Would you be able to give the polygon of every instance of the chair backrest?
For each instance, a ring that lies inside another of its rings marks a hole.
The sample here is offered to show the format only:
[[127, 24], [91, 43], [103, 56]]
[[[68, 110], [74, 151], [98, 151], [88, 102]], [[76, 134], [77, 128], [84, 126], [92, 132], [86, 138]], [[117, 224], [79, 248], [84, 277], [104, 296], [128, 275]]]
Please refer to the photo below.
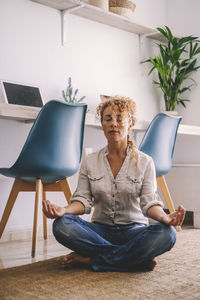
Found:
[[[37, 178], [42, 178], [46, 181], [50, 181], [54, 182], [57, 180], [73, 175], [78, 170], [81, 158], [82, 152], [84, 130], [85, 118], [87, 107], [85, 103], [71, 104], [57, 100], [51, 100], [44, 105], [33, 125], [22, 150], [16, 162], [11, 168], [18, 169], [18, 173], [26, 171], [27, 175], [29, 171], [31, 176], [37, 176]], [[48, 179], [44, 179], [46, 175]]]
[[162, 175], [167, 174], [171, 168], [172, 164], [172, 158], [179, 124], [182, 118], [181, 116], [173, 116], [162, 113], [158, 113], [152, 121], [147, 129], [145, 134], [140, 144], [139, 149], [140, 150], [152, 157], [155, 165], [156, 173], [157, 178]]

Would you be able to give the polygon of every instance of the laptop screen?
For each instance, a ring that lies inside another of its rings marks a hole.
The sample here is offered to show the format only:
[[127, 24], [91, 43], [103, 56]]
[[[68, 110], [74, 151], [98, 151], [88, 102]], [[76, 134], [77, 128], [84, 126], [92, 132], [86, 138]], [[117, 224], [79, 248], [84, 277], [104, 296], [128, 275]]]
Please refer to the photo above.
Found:
[[37, 87], [20, 84], [3, 81], [2, 82], [4, 95], [6, 99], [5, 99], [7, 103], [12, 104], [23, 105], [27, 106], [42, 107], [43, 103], [39, 88]]

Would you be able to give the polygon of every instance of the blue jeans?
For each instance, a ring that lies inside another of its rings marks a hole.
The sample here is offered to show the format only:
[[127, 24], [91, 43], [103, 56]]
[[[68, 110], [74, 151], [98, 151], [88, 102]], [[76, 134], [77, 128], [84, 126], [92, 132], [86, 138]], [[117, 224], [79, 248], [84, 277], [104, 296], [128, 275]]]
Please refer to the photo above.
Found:
[[150, 261], [155, 257], [160, 255], [169, 250], [174, 246], [176, 239], [176, 232], [174, 227], [158, 222], [148, 226], [148, 225], [138, 223], [134, 223], [126, 225], [117, 225], [113, 226], [96, 223], [90, 223], [74, 215], [64, 215], [63, 217], [55, 219], [53, 226], [53, 232], [57, 241], [68, 248], [83, 256], [91, 258], [91, 268], [95, 271], [123, 271], [123, 272], [136, 270], [137, 267]]

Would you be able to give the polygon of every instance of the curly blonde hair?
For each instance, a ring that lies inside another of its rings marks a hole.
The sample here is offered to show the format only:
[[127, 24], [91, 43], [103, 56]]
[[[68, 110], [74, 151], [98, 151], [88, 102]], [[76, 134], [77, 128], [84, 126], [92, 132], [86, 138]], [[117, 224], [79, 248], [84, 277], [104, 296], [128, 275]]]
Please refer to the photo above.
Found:
[[135, 124], [136, 118], [135, 116], [136, 112], [136, 104], [131, 98], [118, 96], [112, 96], [114, 97], [109, 97], [108, 100], [105, 101], [99, 104], [96, 110], [96, 114], [97, 118], [101, 121], [102, 124], [103, 118], [103, 114], [105, 109], [109, 106], [111, 106], [114, 110], [116, 106], [117, 106], [119, 110], [122, 114], [124, 114], [129, 117], [132, 122], [133, 126]]
[[[135, 124], [136, 120], [135, 113], [136, 115], [136, 104], [131, 98], [119, 96], [111, 96], [113, 97], [109, 97], [108, 100], [105, 101], [99, 104], [96, 110], [96, 115], [97, 119], [101, 121], [102, 124], [103, 118], [103, 114], [105, 109], [109, 106], [111, 106], [111, 107], [114, 111], [116, 108], [117, 107], [124, 118], [128, 117], [133, 125]], [[134, 149], [136, 149], [135, 145], [131, 139], [129, 135], [128, 134], [127, 139], [128, 147], [132, 149], [132, 154], [134, 158], [136, 150]]]

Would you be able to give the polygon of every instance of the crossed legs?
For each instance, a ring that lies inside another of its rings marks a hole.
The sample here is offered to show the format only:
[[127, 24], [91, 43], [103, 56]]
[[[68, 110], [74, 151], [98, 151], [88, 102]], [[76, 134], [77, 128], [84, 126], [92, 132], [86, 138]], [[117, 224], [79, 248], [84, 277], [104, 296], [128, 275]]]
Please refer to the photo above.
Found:
[[58, 242], [75, 252], [69, 255], [63, 260], [63, 264], [70, 265], [88, 265], [95, 271], [120, 271], [124, 272], [137, 270], [146, 266], [148, 271], [148, 266], [155, 265], [153, 258], [165, 252], [170, 250], [174, 246], [176, 239], [176, 232], [174, 228], [165, 224], [157, 222], [157, 223], [148, 226], [143, 224], [135, 223], [127, 225], [117, 225], [113, 226], [96, 223], [91, 223], [83, 220], [77, 216], [73, 215], [64, 215], [64, 216], [55, 220], [53, 224], [53, 232]]

